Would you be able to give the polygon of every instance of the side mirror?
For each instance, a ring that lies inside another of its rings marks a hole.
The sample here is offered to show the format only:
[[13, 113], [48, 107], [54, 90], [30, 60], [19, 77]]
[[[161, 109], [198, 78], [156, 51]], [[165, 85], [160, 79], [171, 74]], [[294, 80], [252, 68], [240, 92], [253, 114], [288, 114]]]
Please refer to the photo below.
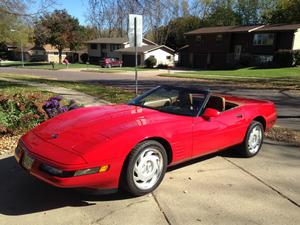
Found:
[[202, 116], [204, 119], [208, 120], [213, 117], [216, 117], [220, 115], [220, 112], [218, 110], [210, 108], [207, 108], [204, 112]]

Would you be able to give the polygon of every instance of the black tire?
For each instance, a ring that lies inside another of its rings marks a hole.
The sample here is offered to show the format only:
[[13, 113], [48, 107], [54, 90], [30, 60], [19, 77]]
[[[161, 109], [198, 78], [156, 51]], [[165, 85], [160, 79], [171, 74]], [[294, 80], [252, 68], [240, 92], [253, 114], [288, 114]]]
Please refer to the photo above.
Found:
[[[139, 196], [144, 195], [150, 193], [157, 188], [163, 179], [167, 168], [167, 155], [164, 147], [158, 142], [153, 140], [148, 140], [150, 141], [145, 141], [140, 143], [134, 147], [130, 153], [124, 166], [125, 166], [123, 175], [122, 188], [124, 189], [132, 195], [135, 196]], [[161, 172], [153, 186], [147, 189], [142, 189], [138, 187], [134, 179], [135, 174], [134, 170], [135, 164], [139, 161], [137, 161], [141, 156], [143, 154], [150, 148], [155, 150], [160, 153], [160, 155], [162, 158], [162, 165]]]
[[[240, 153], [243, 157], [249, 158], [255, 156], [260, 150], [263, 142], [264, 136], [264, 129], [263, 125], [259, 122], [254, 120], [254, 121], [251, 122], [248, 128], [245, 138], [243, 142], [239, 147]], [[254, 147], [250, 145], [252, 144], [249, 144], [251, 134], [254, 130], [255, 128], [257, 132], [259, 130], [261, 136], [256, 138], [260, 139], [256, 145], [255, 149], [252, 148]]]

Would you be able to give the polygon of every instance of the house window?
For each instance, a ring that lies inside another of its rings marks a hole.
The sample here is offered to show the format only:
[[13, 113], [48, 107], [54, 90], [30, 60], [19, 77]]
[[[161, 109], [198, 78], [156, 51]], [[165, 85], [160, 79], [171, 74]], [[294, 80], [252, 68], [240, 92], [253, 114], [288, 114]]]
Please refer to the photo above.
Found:
[[121, 45], [119, 44], [111, 44], [110, 46], [110, 50], [113, 51], [121, 48]]
[[223, 35], [222, 34], [218, 34], [216, 37], [216, 41], [219, 42], [223, 40]]
[[201, 42], [202, 38], [202, 36], [201, 35], [197, 35], [196, 38], [196, 42]]
[[171, 56], [166, 56], [167, 61], [168, 60], [171, 60]]
[[107, 47], [107, 45], [105, 44], [101, 44], [101, 49], [106, 49]]
[[254, 35], [253, 44], [255, 46], [272, 46], [274, 42], [274, 34], [272, 33], [265, 33], [263, 34], [256, 34]]
[[91, 44], [91, 49], [97, 49], [97, 44]]

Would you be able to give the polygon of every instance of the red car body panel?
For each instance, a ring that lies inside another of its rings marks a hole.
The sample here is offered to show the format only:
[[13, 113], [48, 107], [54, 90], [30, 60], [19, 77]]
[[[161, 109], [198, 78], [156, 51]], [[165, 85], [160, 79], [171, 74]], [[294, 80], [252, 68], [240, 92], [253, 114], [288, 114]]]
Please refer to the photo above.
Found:
[[[21, 140], [28, 152], [35, 160], [30, 173], [42, 180], [59, 187], [81, 187], [111, 189], [118, 188], [122, 169], [126, 158], [135, 145], [146, 139], [155, 139], [169, 144], [169, 166], [192, 158], [211, 153], [243, 142], [248, 127], [253, 119], [258, 118], [265, 122], [265, 129], [268, 130], [276, 121], [276, 111], [273, 102], [225, 96], [226, 100], [238, 104], [237, 107], [224, 111], [217, 117], [207, 120], [202, 117], [195, 117], [183, 116], [165, 113], [154, 110], [131, 105], [113, 105], [82, 108], [62, 114], [41, 124], [23, 136]], [[66, 178], [55, 177], [40, 170], [39, 166], [43, 163], [65, 171], [72, 171], [105, 165], [109, 165], [109, 170], [103, 173]]]

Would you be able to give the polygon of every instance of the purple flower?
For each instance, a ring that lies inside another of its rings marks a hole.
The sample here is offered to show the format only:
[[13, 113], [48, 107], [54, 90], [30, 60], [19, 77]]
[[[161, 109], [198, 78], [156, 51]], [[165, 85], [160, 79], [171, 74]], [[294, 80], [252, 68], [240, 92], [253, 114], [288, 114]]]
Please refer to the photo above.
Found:
[[51, 118], [59, 114], [72, 110], [82, 107], [82, 106], [77, 105], [75, 101], [74, 100], [70, 100], [69, 104], [65, 106], [61, 106], [60, 101], [64, 98], [61, 96], [55, 96], [57, 97], [53, 97], [46, 101], [44, 105], [43, 104], [43, 108], [49, 117], [50, 118]]

